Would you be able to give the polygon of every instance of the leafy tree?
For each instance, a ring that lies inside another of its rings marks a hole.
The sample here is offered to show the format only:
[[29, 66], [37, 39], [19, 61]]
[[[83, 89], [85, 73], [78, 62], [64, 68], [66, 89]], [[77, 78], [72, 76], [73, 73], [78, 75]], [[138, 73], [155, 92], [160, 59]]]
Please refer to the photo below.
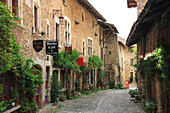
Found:
[[97, 68], [102, 69], [103, 63], [98, 56], [94, 55], [93, 54], [90, 58], [89, 56], [89, 63], [88, 64], [90, 68]]

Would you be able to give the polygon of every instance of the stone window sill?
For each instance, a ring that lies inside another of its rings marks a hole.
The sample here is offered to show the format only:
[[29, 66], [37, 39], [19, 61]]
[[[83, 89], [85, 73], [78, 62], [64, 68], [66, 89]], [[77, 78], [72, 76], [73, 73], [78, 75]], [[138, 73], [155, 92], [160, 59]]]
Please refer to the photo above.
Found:
[[41, 34], [38, 34], [34, 32], [33, 35], [34, 37], [41, 38]]

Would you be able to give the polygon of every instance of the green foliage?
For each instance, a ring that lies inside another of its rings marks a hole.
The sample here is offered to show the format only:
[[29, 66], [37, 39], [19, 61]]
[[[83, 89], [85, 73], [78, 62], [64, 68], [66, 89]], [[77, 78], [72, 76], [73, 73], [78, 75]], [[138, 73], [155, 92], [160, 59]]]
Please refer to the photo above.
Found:
[[80, 72], [83, 74], [87, 74], [90, 70], [85, 62], [84, 64], [83, 62], [83, 66], [80, 66]]
[[156, 76], [156, 74], [160, 75], [159, 78], [163, 80], [165, 84], [167, 90], [169, 90], [170, 88], [170, 76], [168, 76], [170, 73], [170, 53], [169, 48], [166, 48], [162, 46], [161, 46], [157, 48], [151, 55], [146, 57], [146, 58], [141, 60], [137, 67], [137, 72], [139, 72], [143, 79], [145, 78], [149, 79], [155, 76]]
[[76, 61], [79, 57], [80, 58], [78, 51], [75, 49], [72, 51], [72, 55], [69, 54], [68, 51], [62, 51], [57, 54], [59, 55], [55, 55], [53, 58], [54, 64], [56, 67], [72, 70], [77, 69], [79, 69], [79, 67]]
[[19, 102], [21, 106], [21, 111], [19, 112], [26, 112], [29, 110], [36, 110], [37, 108], [36, 103], [34, 99], [34, 97], [36, 93], [36, 87], [37, 87], [43, 83], [41, 79], [41, 71], [36, 77], [33, 73], [39, 70], [33, 69], [32, 68], [32, 67], [34, 64], [32, 60], [24, 58], [23, 54], [21, 52], [21, 48], [17, 43], [16, 38], [12, 30], [19, 26], [18, 25], [15, 21], [17, 21], [19, 20], [11, 11], [8, 7], [9, 6], [2, 4], [0, 1], [0, 74], [5, 73], [8, 71], [12, 71], [16, 76], [19, 88], [19, 92], [23, 92], [21, 93], [19, 93], [19, 97], [23, 97], [21, 98], [20, 98]]
[[115, 87], [115, 81], [110, 81], [109, 84], [109, 88], [112, 89]]
[[62, 93], [61, 88], [62, 90], [62, 83], [58, 81], [58, 78], [56, 73], [55, 72], [52, 76], [51, 89], [51, 93], [50, 91], [51, 97], [51, 102], [56, 103], [54, 102], [58, 103], [58, 97], [59, 99]]
[[138, 95], [138, 91], [136, 89], [135, 90], [131, 90], [127, 93], [132, 96]]
[[[4, 105], [4, 100], [1, 100], [0, 103], [0, 111], [1, 113], [4, 109], [5, 110], [6, 107]], [[2, 85], [0, 83], [0, 96], [2, 93]]]
[[94, 88], [92, 92], [98, 92], [100, 90], [95, 88]]
[[102, 69], [103, 63], [98, 56], [94, 55], [93, 54], [90, 58], [89, 56], [89, 60], [88, 64], [90, 68], [97, 68]]
[[89, 84], [89, 88], [90, 90], [94, 90], [94, 86], [91, 84]]
[[80, 80], [77, 80], [75, 84], [75, 88], [77, 89], [74, 90], [79, 91], [80, 91]]
[[67, 89], [66, 92], [66, 97], [67, 99], [71, 99], [71, 93], [70, 89]]
[[145, 113], [155, 113], [157, 110], [157, 103], [156, 105], [153, 101], [149, 101], [151, 102], [146, 103], [145, 109], [143, 109], [147, 112]]

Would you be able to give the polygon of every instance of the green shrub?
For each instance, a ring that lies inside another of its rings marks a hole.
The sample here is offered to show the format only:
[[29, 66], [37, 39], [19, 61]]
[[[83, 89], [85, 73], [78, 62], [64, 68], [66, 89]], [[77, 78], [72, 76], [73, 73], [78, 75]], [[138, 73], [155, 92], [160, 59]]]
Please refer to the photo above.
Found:
[[155, 113], [157, 110], [157, 103], [156, 105], [153, 101], [149, 101], [151, 102], [146, 103], [145, 109], [146, 113]]
[[109, 89], [113, 89], [115, 86], [115, 81], [110, 81], [109, 84]]
[[138, 95], [137, 89], [133, 90], [131, 90], [127, 93], [132, 96]]
[[57, 75], [55, 72], [52, 76], [51, 89], [51, 94], [50, 92], [51, 96], [51, 102], [55, 102], [58, 103], [58, 99], [61, 95], [62, 93], [61, 88], [62, 90], [62, 83], [58, 81]]

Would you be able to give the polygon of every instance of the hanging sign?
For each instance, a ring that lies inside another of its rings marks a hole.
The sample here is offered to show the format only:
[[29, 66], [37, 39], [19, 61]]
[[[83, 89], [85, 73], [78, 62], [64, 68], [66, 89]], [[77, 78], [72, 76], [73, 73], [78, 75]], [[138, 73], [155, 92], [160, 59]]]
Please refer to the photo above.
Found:
[[81, 66], [83, 65], [83, 58], [78, 58], [78, 65]]
[[65, 51], [69, 51], [70, 56], [72, 53], [72, 47], [65, 47]]
[[34, 47], [35, 51], [40, 52], [42, 50], [43, 46], [43, 40], [33, 40], [33, 49]]
[[46, 42], [46, 54], [49, 55], [57, 55], [58, 53], [58, 42]]

